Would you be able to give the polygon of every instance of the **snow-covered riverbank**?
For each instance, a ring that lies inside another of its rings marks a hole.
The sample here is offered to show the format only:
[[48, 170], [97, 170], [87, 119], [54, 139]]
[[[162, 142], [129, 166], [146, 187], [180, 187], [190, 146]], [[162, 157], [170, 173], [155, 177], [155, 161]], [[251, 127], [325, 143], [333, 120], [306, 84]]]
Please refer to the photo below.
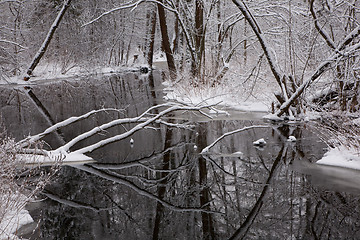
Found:
[[[1, 196], [0, 199], [2, 204], [0, 226], [0, 238], [1, 240], [5, 239], [9, 239], [14, 240], [19, 238], [15, 235], [18, 229], [25, 225], [33, 222], [33, 220], [29, 213], [25, 208], [26, 203], [30, 200], [26, 196], [20, 193], [11, 193]], [[3, 207], [7, 207], [4, 209]]]

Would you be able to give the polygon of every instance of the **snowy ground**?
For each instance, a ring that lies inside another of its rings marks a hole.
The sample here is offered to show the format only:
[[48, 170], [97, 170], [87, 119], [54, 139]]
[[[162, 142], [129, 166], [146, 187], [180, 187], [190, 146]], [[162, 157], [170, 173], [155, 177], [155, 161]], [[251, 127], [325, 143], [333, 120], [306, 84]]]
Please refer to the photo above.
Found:
[[44, 63], [40, 65], [34, 70], [33, 77], [31, 77], [29, 81], [24, 81], [21, 75], [5, 79], [0, 79], [0, 85], [27, 85], [36, 84], [40, 82], [49, 83], [60, 80], [64, 79], [75, 78], [75, 79], [79, 77], [100, 74], [108, 74], [126, 72], [138, 72], [141, 67], [147, 65], [141, 65], [135, 64], [130, 67], [121, 67], [123, 66], [115, 67], [94, 67], [91, 69], [78, 66], [75, 66], [65, 72], [61, 68], [58, 64], [52, 63]]
[[344, 147], [339, 147], [331, 149], [323, 156], [323, 158], [317, 161], [317, 164], [332, 166], [347, 168], [356, 169], [356, 170], [360, 170], [360, 158], [359, 151], [355, 149], [351, 149]]
[[34, 222], [28, 211], [24, 207], [28, 200], [26, 196], [18, 193], [14, 193], [10, 196], [6, 195], [1, 196], [0, 198], [2, 202], [5, 201], [7, 202], [7, 208], [2, 212], [1, 216], [3, 216], [0, 222], [0, 238], [1, 240], [5, 239], [9, 239], [14, 240], [19, 239], [15, 234], [18, 229], [22, 226]]
[[[177, 101], [183, 103], [193, 105], [217, 104], [220, 108], [249, 112], [264, 112], [264, 116], [270, 110], [271, 102], [274, 100], [272, 96], [269, 92], [261, 91], [257, 88], [266, 88], [266, 86], [256, 86], [257, 90], [246, 84], [242, 84], [242, 82], [232, 81], [229, 80], [215, 87], [212, 87], [206, 84], [202, 86], [196, 87], [191, 86], [190, 82], [186, 82], [182, 81], [175, 84], [169, 81], [164, 83], [165, 87], [164, 91], [166, 92], [165, 99], [168, 100]], [[254, 94], [254, 90], [263, 93], [261, 94]]]

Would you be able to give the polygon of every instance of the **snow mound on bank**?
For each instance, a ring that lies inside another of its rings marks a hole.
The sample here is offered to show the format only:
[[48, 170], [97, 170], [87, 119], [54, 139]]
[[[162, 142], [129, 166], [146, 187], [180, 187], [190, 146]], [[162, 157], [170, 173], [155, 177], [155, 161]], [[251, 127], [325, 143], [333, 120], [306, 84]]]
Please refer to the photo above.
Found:
[[354, 149], [350, 149], [343, 147], [337, 147], [339, 148], [334, 148], [330, 149], [327, 153], [324, 154], [323, 158], [317, 161], [317, 164], [332, 166], [347, 168], [356, 169], [356, 170], [360, 170], [360, 156], [358, 152]]
[[18, 195], [9, 196], [3, 195], [5, 196], [1, 196], [0, 200], [4, 201], [4, 200], [8, 202], [8, 207], [5, 212], [1, 214], [3, 216], [0, 222], [0, 239], [19, 239], [14, 233], [24, 225], [34, 222], [28, 211], [24, 207], [27, 200], [26, 196], [22, 195], [18, 196]]
[[250, 90], [235, 80], [229, 80], [215, 86], [211, 86], [211, 84], [204, 84], [196, 87], [192, 86], [189, 80], [184, 79], [177, 83], [167, 82], [164, 83], [165, 100], [168, 100], [180, 102], [189, 105], [217, 104], [217, 105], [225, 108], [248, 112], [268, 112], [273, 100], [271, 93], [271, 91], [264, 91], [259, 88]]

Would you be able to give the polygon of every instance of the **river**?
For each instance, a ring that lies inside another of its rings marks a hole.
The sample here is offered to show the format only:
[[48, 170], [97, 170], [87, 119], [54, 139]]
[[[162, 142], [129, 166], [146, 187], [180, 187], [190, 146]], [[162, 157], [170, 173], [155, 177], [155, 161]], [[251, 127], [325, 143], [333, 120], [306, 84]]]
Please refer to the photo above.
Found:
[[[326, 146], [314, 132], [311, 124], [274, 124], [264, 123], [261, 118], [262, 113], [248, 113], [232, 111], [232, 116], [220, 115], [211, 119], [195, 114], [172, 114], [166, 119], [175, 123], [188, 121], [195, 126], [191, 130], [158, 125], [136, 132], [132, 137], [133, 143], [128, 139], [108, 145], [90, 153], [95, 163], [62, 166], [57, 174], [33, 203], [29, 203], [27, 207], [36, 223], [20, 228], [18, 235], [30, 239], [358, 239], [360, 235], [360, 192], [358, 171], [319, 166], [314, 163], [326, 152]], [[94, 109], [109, 108], [122, 109], [118, 112], [105, 112], [64, 128], [60, 132], [45, 137], [46, 148], [54, 149], [83, 132], [113, 119], [137, 116], [150, 107], [163, 102], [162, 73], [156, 72], [151, 76], [133, 73], [94, 75], [34, 84], [28, 87], [18, 86], [0, 88], [2, 121], [9, 134], [18, 140], [42, 131], [52, 124], [74, 116], [78, 116]], [[72, 150], [86, 146], [106, 137], [122, 133], [134, 126], [128, 123], [120, 126], [113, 127], [75, 145]], [[268, 128], [256, 128], [226, 137], [212, 148], [209, 154], [201, 155], [200, 151], [224, 133], [255, 124], [269, 124]], [[252, 142], [263, 137], [267, 143], [264, 147], [255, 147]], [[297, 142], [286, 141], [289, 135], [296, 136]], [[50, 167], [42, 167], [46, 172]]]

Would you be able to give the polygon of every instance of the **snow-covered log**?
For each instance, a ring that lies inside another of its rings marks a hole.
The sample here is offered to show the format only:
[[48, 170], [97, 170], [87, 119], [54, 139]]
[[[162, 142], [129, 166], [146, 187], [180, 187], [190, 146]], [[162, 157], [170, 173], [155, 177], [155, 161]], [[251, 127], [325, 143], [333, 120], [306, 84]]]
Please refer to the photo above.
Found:
[[94, 114], [101, 112], [114, 111], [119, 111], [121, 110], [110, 108], [103, 108], [105, 109], [93, 110], [80, 116], [75, 117], [71, 117], [63, 121], [59, 122], [43, 131], [43, 132], [33, 136], [30, 136], [18, 142], [18, 145], [23, 148], [30, 146], [40, 140], [47, 135], [61, 128], [71, 124], [87, 118], [93, 115]]
[[[42, 151], [40, 155], [46, 155], [40, 157], [41, 162], [45, 162], [47, 163], [52, 160], [59, 159], [64, 162], [79, 161], [88, 161], [92, 159], [83, 154], [91, 152], [108, 144], [119, 141], [128, 137], [140, 130], [150, 127], [150, 125], [155, 123], [160, 124], [164, 124], [171, 127], [186, 128], [191, 126], [186, 123], [181, 124], [169, 123], [161, 118], [172, 112], [179, 111], [185, 112], [188, 111], [193, 111], [198, 112], [206, 116], [209, 116], [201, 111], [202, 109], [211, 107], [213, 105], [199, 106], [192, 107], [180, 104], [168, 103], [158, 105], [151, 107], [138, 116], [131, 118], [115, 119], [87, 131], [77, 136], [57, 149], [49, 151]], [[75, 122], [85, 119], [96, 113], [107, 111], [121, 111], [114, 109], [101, 109], [99, 110], [94, 110], [77, 117], [72, 117], [58, 123], [47, 129], [43, 132], [33, 136], [30, 136], [23, 140], [18, 142], [18, 146], [24, 149], [30, 147], [45, 136], [63, 127], [70, 125]], [[129, 124], [130, 122], [136, 125], [129, 130], [121, 134], [113, 136], [97, 142], [89, 146], [87, 146], [71, 152], [70, 148], [79, 142], [107, 129], [114, 126], [125, 124]], [[21, 157], [24, 158], [31, 155], [22, 154]], [[31, 149], [26, 151], [35, 152]], [[34, 164], [33, 159], [30, 163]]]

